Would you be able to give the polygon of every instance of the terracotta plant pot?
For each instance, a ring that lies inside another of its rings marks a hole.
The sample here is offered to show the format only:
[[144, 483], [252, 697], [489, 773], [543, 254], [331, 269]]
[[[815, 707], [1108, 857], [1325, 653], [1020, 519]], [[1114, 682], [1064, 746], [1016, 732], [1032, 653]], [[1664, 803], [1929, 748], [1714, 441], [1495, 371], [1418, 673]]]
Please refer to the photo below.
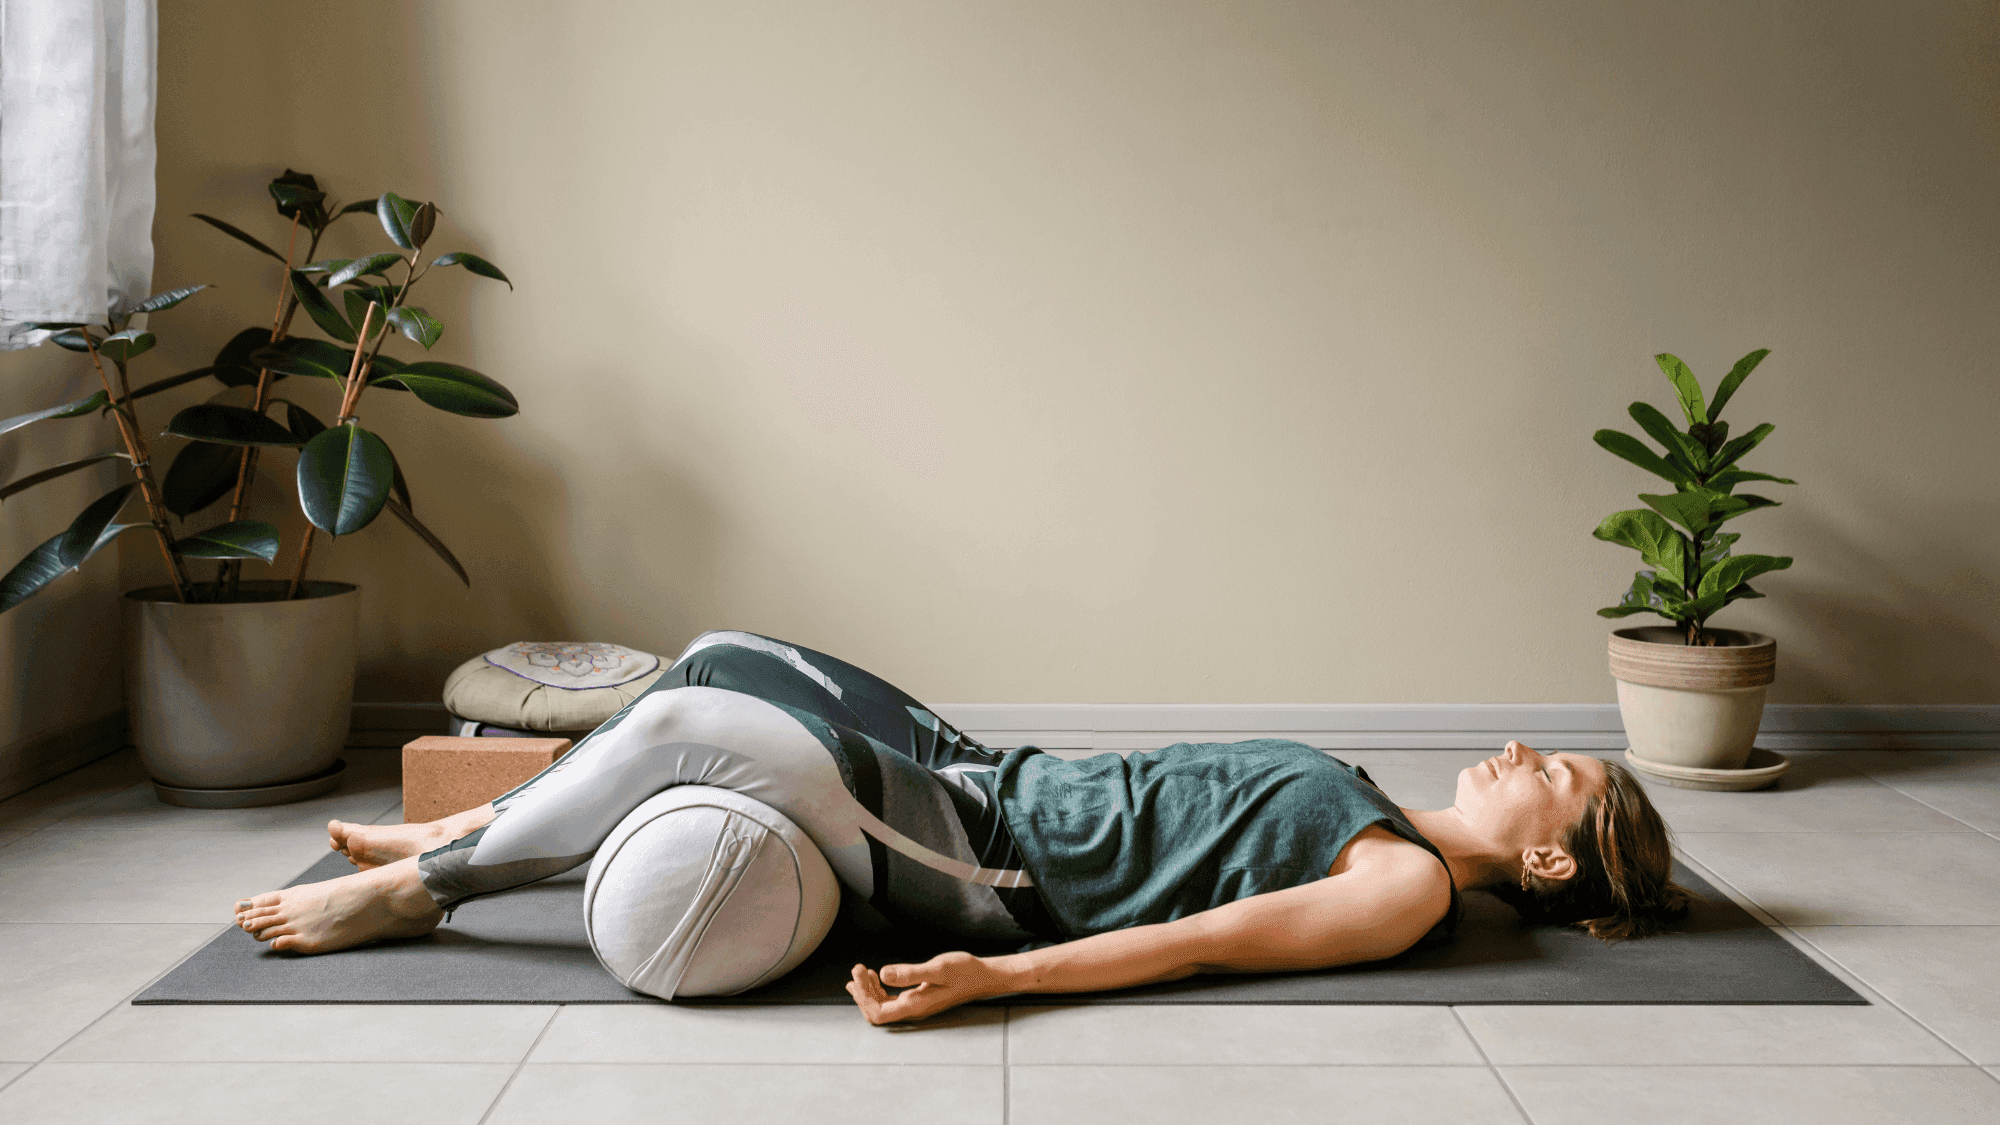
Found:
[[181, 604], [168, 585], [131, 591], [124, 598], [126, 696], [133, 740], [163, 802], [200, 807], [250, 807], [306, 799], [337, 787], [342, 765], [336, 758], [348, 734], [356, 659], [357, 587], [341, 583], [308, 582], [302, 599], [280, 600], [287, 584], [281, 581], [243, 581], [240, 588], [249, 601]]
[[[1616, 629], [1609, 638], [1610, 671], [1616, 680], [1621, 716], [1629, 744], [1627, 755], [1637, 769], [1675, 784], [1702, 781], [1684, 787], [1719, 788], [1715, 772], [1744, 770], [1751, 757], [1769, 684], [1775, 680], [1776, 640], [1761, 634], [1715, 629], [1706, 632], [1718, 642], [1712, 646], [1686, 646], [1683, 630], [1673, 625]], [[1769, 785], [1784, 768], [1761, 758], [1745, 775], [1743, 789]]]

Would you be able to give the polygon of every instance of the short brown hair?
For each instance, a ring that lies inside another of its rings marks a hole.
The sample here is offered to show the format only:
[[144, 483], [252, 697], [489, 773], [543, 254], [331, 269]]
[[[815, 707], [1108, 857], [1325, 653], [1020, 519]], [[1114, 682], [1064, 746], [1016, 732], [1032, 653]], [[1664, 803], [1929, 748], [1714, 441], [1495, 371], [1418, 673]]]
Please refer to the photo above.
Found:
[[1569, 879], [1555, 880], [1528, 875], [1523, 886], [1503, 884], [1487, 888], [1531, 922], [1575, 925], [1608, 942], [1660, 933], [1668, 923], [1684, 918], [1695, 895], [1672, 882], [1673, 861], [1669, 830], [1635, 777], [1621, 764], [1607, 761], [1605, 787], [1588, 801], [1581, 817], [1564, 831], [1560, 844], [1577, 861], [1578, 869]]

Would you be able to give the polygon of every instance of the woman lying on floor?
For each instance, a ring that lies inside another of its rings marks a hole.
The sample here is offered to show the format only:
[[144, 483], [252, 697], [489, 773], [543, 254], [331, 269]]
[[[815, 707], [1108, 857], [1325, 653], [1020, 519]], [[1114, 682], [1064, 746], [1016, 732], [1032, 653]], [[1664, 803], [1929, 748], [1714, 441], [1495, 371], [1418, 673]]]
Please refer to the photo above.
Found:
[[731, 788], [783, 812], [819, 846], [845, 888], [888, 916], [932, 927], [985, 947], [1059, 943], [994, 957], [949, 952], [920, 965], [856, 966], [848, 990], [873, 1024], [915, 1019], [998, 994], [1112, 989], [1212, 972], [1307, 970], [1379, 959], [1450, 937], [1460, 915], [1460, 892], [1486, 888], [1537, 920], [1579, 924], [1606, 940], [1646, 935], [1685, 911], [1689, 895], [1673, 883], [1666, 826], [1624, 768], [1586, 755], [1538, 753], [1520, 744], [1459, 774], [1455, 806], [1439, 811], [1400, 809], [1359, 771], [1302, 744], [1268, 739], [1066, 761], [1030, 748], [996, 754], [952, 729], [914, 699], [865, 671], [810, 650], [744, 632], [713, 632], [698, 638], [654, 686], [535, 779], [485, 806], [424, 825], [329, 825], [332, 842], [361, 872], [239, 901], [237, 924], [275, 949], [313, 954], [428, 933], [457, 905], [579, 867], [639, 803], [672, 784]]

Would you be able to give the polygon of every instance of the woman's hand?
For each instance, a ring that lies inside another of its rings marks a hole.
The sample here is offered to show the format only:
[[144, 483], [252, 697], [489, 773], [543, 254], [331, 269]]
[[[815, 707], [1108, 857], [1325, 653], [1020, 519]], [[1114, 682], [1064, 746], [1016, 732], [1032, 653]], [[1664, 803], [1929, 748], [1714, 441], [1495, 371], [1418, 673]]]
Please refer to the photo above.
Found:
[[[947, 952], [918, 965], [894, 964], [884, 966], [879, 974], [863, 965], [856, 964], [846, 988], [871, 1024], [879, 1025], [899, 1021], [923, 1019], [961, 1004], [1011, 991], [1000, 973], [980, 958], [964, 952]], [[888, 993], [887, 987], [905, 989], [898, 994]]]

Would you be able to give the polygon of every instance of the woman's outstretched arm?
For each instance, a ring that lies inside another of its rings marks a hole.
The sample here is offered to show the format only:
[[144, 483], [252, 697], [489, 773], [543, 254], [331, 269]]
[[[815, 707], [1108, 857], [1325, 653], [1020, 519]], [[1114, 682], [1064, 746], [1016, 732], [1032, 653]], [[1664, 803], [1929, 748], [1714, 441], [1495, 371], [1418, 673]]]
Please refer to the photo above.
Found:
[[847, 989], [872, 1024], [924, 1018], [967, 1002], [1005, 994], [1098, 991], [1180, 979], [1203, 972], [1255, 972], [1308, 970], [1386, 958], [1409, 948], [1442, 918], [1450, 903], [1450, 876], [1429, 852], [1408, 843], [1403, 847], [1381, 848], [1337, 875], [1305, 885], [1255, 896], [1171, 922], [1109, 932], [1025, 953], [980, 958], [964, 952], [946, 953], [919, 965], [887, 965], [878, 973], [857, 964]]

